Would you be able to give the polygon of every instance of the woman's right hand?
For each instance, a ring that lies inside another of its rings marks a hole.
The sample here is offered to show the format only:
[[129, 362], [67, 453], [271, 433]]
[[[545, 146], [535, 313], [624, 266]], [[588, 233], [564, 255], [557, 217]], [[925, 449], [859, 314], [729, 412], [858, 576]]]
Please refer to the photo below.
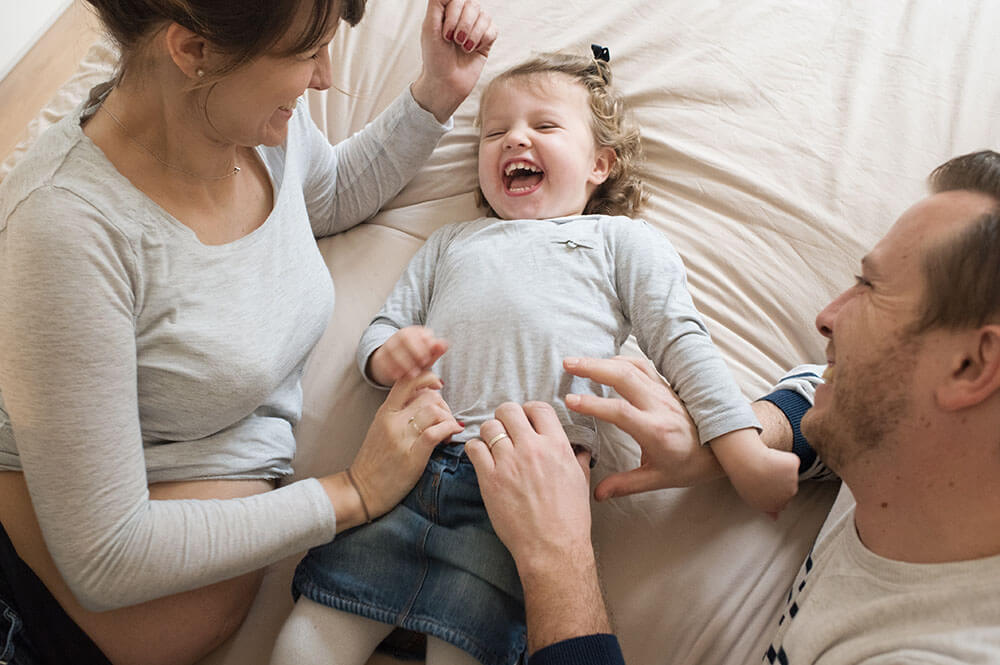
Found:
[[424, 469], [435, 446], [465, 429], [455, 419], [440, 393], [443, 384], [435, 374], [426, 371], [415, 377], [405, 377], [396, 382], [378, 411], [350, 468], [350, 477], [344, 472], [321, 479], [335, 506], [338, 532], [382, 515], [397, 505], [415, 485]]
[[419, 105], [433, 114], [439, 122], [445, 123], [473, 89], [479, 78], [498, 32], [489, 15], [477, 0], [429, 0], [421, 33], [422, 71], [410, 88], [414, 98]]

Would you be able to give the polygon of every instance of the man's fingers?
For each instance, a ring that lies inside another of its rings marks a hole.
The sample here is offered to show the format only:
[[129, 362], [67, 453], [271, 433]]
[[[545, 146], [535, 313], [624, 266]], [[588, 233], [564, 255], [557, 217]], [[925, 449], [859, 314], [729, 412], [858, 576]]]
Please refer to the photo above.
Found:
[[488, 449], [484, 441], [480, 439], [473, 439], [465, 443], [464, 448], [470, 461], [473, 465], [475, 469], [480, 482], [483, 483], [485, 478], [495, 470], [496, 463], [494, 458]]
[[513, 449], [513, 441], [502, 423], [496, 419], [492, 419], [483, 423], [480, 428], [480, 437], [483, 441], [490, 455], [496, 460], [500, 460], [502, 456]]
[[625, 496], [657, 489], [663, 489], [665, 485], [661, 475], [655, 470], [645, 467], [640, 467], [629, 471], [614, 473], [604, 478], [597, 486], [594, 493], [596, 500], [601, 501], [615, 497]]
[[565, 358], [563, 364], [567, 372], [576, 376], [587, 378], [612, 387], [623, 397], [638, 408], [642, 409], [655, 403], [654, 386], [663, 386], [658, 377], [654, 380], [646, 370], [638, 366], [629, 359], [618, 357], [611, 359], [581, 358]]
[[630, 356], [623, 356], [619, 355], [614, 357], [613, 360], [626, 362], [631, 364], [640, 370], [651, 379], [659, 383], [661, 382], [660, 376], [655, 369], [651, 361], [647, 359]]
[[540, 434], [548, 436], [557, 435], [564, 432], [554, 409], [551, 405], [545, 402], [535, 401], [524, 403], [523, 410], [534, 431]]
[[570, 394], [565, 397], [566, 406], [576, 412], [594, 417], [613, 424], [628, 432], [635, 427], [642, 414], [639, 410], [627, 401], [617, 398], [605, 398], [587, 394]]
[[519, 404], [511, 402], [507, 402], [499, 406], [495, 411], [495, 417], [501, 423], [504, 430], [511, 437], [512, 443], [522, 443], [535, 435], [535, 431], [528, 419], [523, 407]]

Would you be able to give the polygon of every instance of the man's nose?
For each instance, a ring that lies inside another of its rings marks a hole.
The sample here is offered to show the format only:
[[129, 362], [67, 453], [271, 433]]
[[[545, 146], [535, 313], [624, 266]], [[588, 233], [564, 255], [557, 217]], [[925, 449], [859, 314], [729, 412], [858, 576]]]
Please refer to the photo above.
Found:
[[839, 295], [822, 310], [818, 314], [815, 321], [816, 327], [820, 334], [828, 338], [832, 338], [834, 323], [841, 309], [850, 296], [851, 290], [849, 289]]

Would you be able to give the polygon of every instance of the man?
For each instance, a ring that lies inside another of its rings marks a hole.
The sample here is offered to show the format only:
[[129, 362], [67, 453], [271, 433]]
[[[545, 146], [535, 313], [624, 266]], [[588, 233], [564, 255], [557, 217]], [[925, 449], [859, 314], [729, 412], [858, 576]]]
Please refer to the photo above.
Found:
[[[907, 210], [862, 262], [857, 282], [817, 315], [817, 328], [828, 340], [826, 381], [815, 390], [815, 404], [801, 421], [802, 432], [852, 492], [857, 503], [823, 533], [793, 584], [783, 614], [775, 619], [775, 639], [763, 657], [767, 663], [1000, 663], [1000, 154], [988, 151], [957, 157], [936, 169], [930, 179], [932, 195]], [[494, 526], [515, 557], [525, 591], [532, 665], [551, 663], [622, 663], [602, 600], [589, 534], [588, 482], [547, 404], [503, 405], [481, 433], [492, 445], [472, 441], [468, 446]], [[719, 473], [707, 451], [691, 444], [690, 425], [676, 401], [649, 368], [628, 360], [567, 359], [566, 371], [614, 386], [626, 401], [567, 395], [569, 407], [615, 423], [635, 438], [644, 452], [640, 468], [610, 477], [595, 489], [598, 498], [687, 483]], [[799, 416], [777, 399], [756, 404], [770, 444], [791, 448]]]

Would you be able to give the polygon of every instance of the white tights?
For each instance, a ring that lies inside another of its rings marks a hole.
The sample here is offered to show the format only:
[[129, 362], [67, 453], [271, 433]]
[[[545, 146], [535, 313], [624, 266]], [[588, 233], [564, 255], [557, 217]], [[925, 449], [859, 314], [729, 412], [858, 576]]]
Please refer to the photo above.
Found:
[[[280, 632], [269, 665], [365, 665], [377, 646], [393, 630], [393, 626], [328, 607], [302, 596], [298, 600]], [[478, 661], [466, 652], [435, 637], [427, 636], [427, 665], [477, 665]]]

